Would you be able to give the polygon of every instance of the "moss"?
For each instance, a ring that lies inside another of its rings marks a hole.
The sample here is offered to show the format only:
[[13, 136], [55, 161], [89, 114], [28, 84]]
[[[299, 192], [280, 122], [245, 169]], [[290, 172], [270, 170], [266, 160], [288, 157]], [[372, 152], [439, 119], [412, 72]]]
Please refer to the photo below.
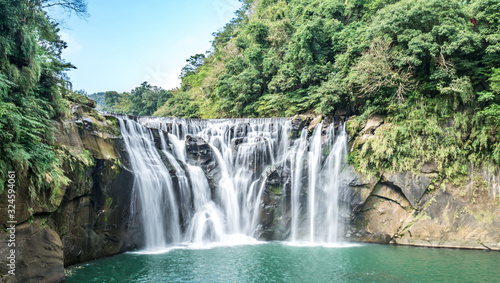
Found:
[[348, 162], [354, 166], [356, 171], [359, 172], [360, 166], [359, 155], [360, 157], [359, 151], [355, 146], [354, 149], [350, 152], [348, 154]]
[[85, 96], [75, 92], [69, 92], [69, 95], [68, 93], [67, 97], [70, 101], [77, 102], [75, 103], [86, 105], [93, 104], [91, 99], [90, 99]]
[[361, 130], [361, 126], [359, 122], [355, 118], [355, 116], [354, 116], [346, 122], [346, 129], [349, 135], [349, 136], [353, 138], [357, 136], [357, 135]]
[[113, 199], [107, 195], [106, 196], [106, 207], [109, 207], [107, 208], [111, 207], [112, 203], [113, 203]]
[[280, 195], [281, 193], [281, 187], [278, 185], [268, 185], [268, 190], [271, 194], [276, 195]]
[[115, 136], [119, 136], [120, 134], [118, 118], [117, 118], [114, 116], [109, 115], [105, 115], [104, 117], [107, 123], [110, 124], [113, 129], [113, 132]]
[[[423, 212], [413, 217], [411, 221], [405, 226], [399, 234], [401, 236], [407, 231], [415, 224], [419, 221], [421, 220], [430, 219], [430, 217], [426, 214], [428, 213]], [[414, 213], [415, 215], [415, 212]]]
[[57, 226], [56, 231], [58, 235], [62, 238], [63, 236], [67, 234], [68, 230], [68, 229], [67, 225], [60, 225], [62, 226]]
[[111, 166], [111, 170], [112, 169], [114, 174], [112, 178], [114, 179], [119, 173], [122, 166], [120, 159], [116, 158], [114, 161], [113, 165]]
[[322, 151], [322, 155], [324, 156], [328, 156], [330, 152], [331, 148], [331, 146], [329, 143], [325, 145]]
[[[457, 111], [447, 117], [435, 112], [435, 109], [423, 103], [400, 109], [398, 113], [387, 116], [386, 123], [379, 128], [372, 137], [362, 145], [360, 151], [356, 153], [357, 160], [354, 155], [349, 158], [355, 165], [359, 159], [359, 164], [356, 169], [363, 174], [372, 176], [382, 172], [412, 172], [419, 175], [425, 162], [435, 162], [437, 170], [441, 176], [449, 179], [453, 184], [458, 185], [468, 181], [469, 177], [469, 165], [480, 167], [489, 163], [492, 156], [477, 144], [479, 139], [488, 140], [471, 133], [471, 113], [467, 110]], [[352, 138], [360, 132], [360, 122], [356, 119], [350, 119], [347, 124], [347, 129]]]

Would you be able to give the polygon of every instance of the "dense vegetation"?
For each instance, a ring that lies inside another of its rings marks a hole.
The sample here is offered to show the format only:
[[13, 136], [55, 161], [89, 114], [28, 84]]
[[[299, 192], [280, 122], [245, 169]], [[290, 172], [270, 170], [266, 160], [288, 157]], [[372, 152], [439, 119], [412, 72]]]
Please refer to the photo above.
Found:
[[[109, 91], [92, 94], [86, 96], [97, 101], [97, 109], [108, 112], [132, 115], [149, 116], [153, 114], [159, 107], [165, 104], [169, 98], [171, 98], [175, 90], [171, 91], [167, 91], [157, 86], [152, 86], [146, 82], [143, 82], [142, 84], [134, 89], [129, 93], [127, 92], [119, 93], [115, 91]], [[82, 94], [86, 95], [84, 92]]]
[[[107, 92], [93, 95], [105, 111], [139, 115], [154, 115], [205, 118], [290, 116], [303, 113], [334, 115], [340, 109], [358, 117], [349, 127], [351, 136], [359, 135], [364, 119], [376, 114], [386, 116], [384, 127], [378, 130], [374, 138], [355, 148], [350, 157], [359, 170], [368, 174], [376, 174], [386, 170], [417, 170], [426, 162], [434, 160], [443, 174], [449, 176], [466, 175], [470, 165], [478, 165], [485, 162], [500, 163], [500, 0], [328, 0], [242, 0], [242, 7], [225, 27], [215, 33], [211, 49], [206, 55], [198, 54], [192, 56], [181, 73], [182, 87], [169, 91], [143, 83], [129, 93]], [[44, 8], [55, 4], [84, 15], [86, 6], [84, 0], [0, 0], [0, 138], [0, 170], [7, 171], [17, 167], [20, 174], [30, 176], [30, 188], [56, 187], [69, 182], [61, 170], [61, 161], [69, 155], [53, 144], [54, 129], [51, 120], [63, 119], [69, 115], [69, 101], [79, 94], [68, 90], [64, 72], [73, 67], [59, 58], [66, 45], [58, 36], [58, 25], [46, 15]]]
[[64, 174], [62, 167], [64, 160], [68, 158], [78, 158], [61, 147], [54, 145], [54, 135], [56, 130], [51, 120], [63, 119], [71, 114], [68, 101], [75, 95], [68, 88], [68, 83], [63, 72], [74, 67], [60, 58], [61, 52], [66, 46], [58, 34], [58, 24], [48, 17], [44, 9], [51, 6], [57, 5], [80, 15], [86, 15], [86, 3], [80, 0], [63, 0], [59, 1], [41, 0], [0, 0], [0, 172], [0, 194], [4, 190], [8, 171], [16, 171], [16, 180], [29, 188], [31, 195], [35, 196], [38, 190], [47, 190], [54, 194], [61, 185], [69, 184], [69, 180]]
[[[154, 114], [208, 118], [289, 116], [302, 113], [314, 113], [332, 115], [339, 109], [358, 116], [359, 126], [369, 115], [380, 114], [386, 116], [386, 125], [370, 140], [352, 154], [351, 159], [361, 171], [373, 175], [385, 170], [418, 170], [424, 162], [435, 160], [439, 170], [447, 176], [466, 175], [470, 164], [489, 162], [500, 164], [500, 1], [496, 0], [329, 0], [257, 0], [244, 2], [236, 17], [222, 29], [214, 34], [213, 47], [206, 58], [199, 55], [191, 57], [187, 68], [182, 74], [182, 87], [173, 97], [174, 103], [167, 103]], [[362, 127], [350, 126], [351, 135], [356, 135]]]

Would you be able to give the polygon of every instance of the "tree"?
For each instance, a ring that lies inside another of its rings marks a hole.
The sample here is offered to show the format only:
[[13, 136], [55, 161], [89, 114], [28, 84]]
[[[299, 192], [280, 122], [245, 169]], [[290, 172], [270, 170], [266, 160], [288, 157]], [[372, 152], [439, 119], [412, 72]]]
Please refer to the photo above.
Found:
[[[66, 9], [81, 15], [86, 14], [86, 2], [82, 0], [66, 1], [22, 0], [0, 0], [0, 10], [2, 14], [0, 18], [0, 171], [14, 170], [22, 178], [27, 178], [32, 196], [40, 189], [55, 190], [69, 182], [61, 168], [62, 161], [61, 152], [53, 145], [55, 129], [51, 120], [64, 118], [68, 109], [68, 97], [71, 92], [68, 88], [68, 82], [64, 72], [72, 68], [72, 65], [62, 60], [60, 54], [67, 44], [60, 39], [58, 24], [43, 10], [51, 5], [61, 5]], [[5, 184], [3, 174], [0, 178], [0, 183]]]
[[188, 59], [186, 61], [188, 64], [181, 69], [181, 74], [179, 75], [179, 79], [183, 80], [182, 79], [194, 73], [199, 67], [203, 65], [204, 59], [206, 58], [204, 54], [197, 54], [192, 56]]
[[110, 106], [113, 106], [119, 102], [120, 97], [121, 97], [119, 93], [115, 91], [108, 91], [104, 93], [105, 103]]
[[59, 6], [65, 10], [70, 13], [74, 13], [78, 16], [82, 18], [85, 18], [89, 16], [88, 12], [87, 11], [87, 2], [84, 0], [37, 0], [39, 1], [42, 8], [43, 9]]

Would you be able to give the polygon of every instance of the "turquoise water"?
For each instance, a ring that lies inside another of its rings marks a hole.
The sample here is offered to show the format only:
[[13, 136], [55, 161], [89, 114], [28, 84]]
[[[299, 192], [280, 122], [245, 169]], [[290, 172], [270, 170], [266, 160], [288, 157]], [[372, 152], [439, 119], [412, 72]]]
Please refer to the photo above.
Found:
[[290, 246], [283, 243], [266, 243], [264, 244], [203, 249], [176, 248], [160, 254], [127, 253], [72, 267], [67, 270], [67, 282], [222, 282], [500, 282], [500, 252], [495, 252], [443, 249], [437, 249], [376, 245], [362, 245], [338, 248], [328, 247], [310, 247]]

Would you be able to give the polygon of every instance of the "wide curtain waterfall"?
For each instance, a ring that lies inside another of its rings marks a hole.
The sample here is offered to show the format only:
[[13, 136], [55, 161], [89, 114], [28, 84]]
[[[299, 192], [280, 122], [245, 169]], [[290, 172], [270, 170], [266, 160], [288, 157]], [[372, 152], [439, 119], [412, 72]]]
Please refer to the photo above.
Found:
[[286, 180], [279, 186], [283, 209], [278, 210], [289, 216], [284, 226], [289, 228], [288, 240], [293, 242], [336, 243], [341, 240], [342, 226], [340, 219], [343, 205], [339, 199], [342, 173], [346, 157], [347, 137], [343, 123], [318, 124], [310, 133], [306, 127], [293, 132], [292, 121], [286, 118], [262, 119], [197, 120], [173, 118], [136, 117], [135, 121], [126, 117], [119, 117], [120, 128], [129, 162], [128, 166], [134, 175], [132, 211], [141, 215], [146, 249], [156, 249], [171, 244], [239, 243], [254, 240], [259, 237], [264, 195], [268, 193], [268, 175], [277, 168], [282, 168]]

